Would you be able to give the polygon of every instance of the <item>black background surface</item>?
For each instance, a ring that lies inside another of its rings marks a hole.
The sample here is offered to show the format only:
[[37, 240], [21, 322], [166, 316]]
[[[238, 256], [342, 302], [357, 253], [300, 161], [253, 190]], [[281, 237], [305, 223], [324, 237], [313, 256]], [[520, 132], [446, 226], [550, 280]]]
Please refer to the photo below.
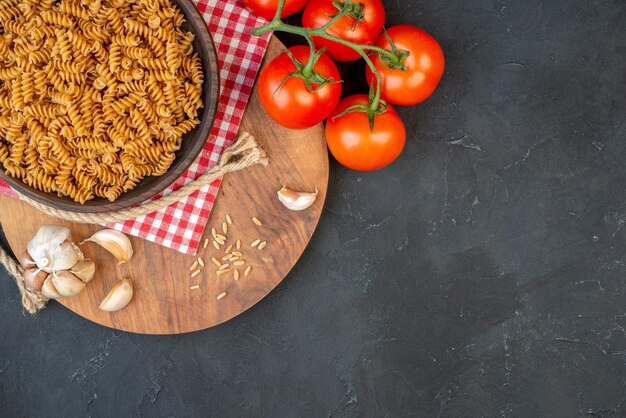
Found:
[[[623, 0], [495, 0], [387, 1], [387, 24], [408, 23], [422, 27], [442, 43], [448, 65], [436, 95], [418, 107], [399, 109], [408, 129], [408, 143], [400, 159], [389, 168], [373, 173], [353, 172], [332, 163], [329, 195], [319, 228], [298, 265], [275, 291], [249, 311], [219, 327], [186, 335], [161, 337], [125, 334], [90, 323], [55, 303], [34, 318], [23, 314], [16, 288], [3, 270], [0, 276], [0, 415], [9, 417], [140, 416], [189, 416], [346, 417], [365, 416], [520, 417], [626, 416], [626, 124], [626, 6]], [[345, 92], [364, 92], [362, 64], [344, 67]]]

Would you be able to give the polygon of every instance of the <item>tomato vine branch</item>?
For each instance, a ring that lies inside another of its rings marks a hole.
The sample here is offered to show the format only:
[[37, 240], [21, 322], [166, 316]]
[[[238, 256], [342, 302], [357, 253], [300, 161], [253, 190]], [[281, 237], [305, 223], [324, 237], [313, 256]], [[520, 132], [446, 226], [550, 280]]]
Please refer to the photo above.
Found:
[[341, 3], [337, 2], [333, 3], [340, 9], [326, 24], [318, 28], [305, 28], [285, 23], [280, 17], [286, 0], [280, 0], [274, 18], [267, 24], [253, 29], [252, 34], [257, 36], [274, 31], [279, 31], [299, 35], [305, 38], [311, 49], [310, 57], [302, 72], [305, 78], [312, 74], [316, 53], [312, 38], [319, 37], [338, 43], [354, 50], [362, 57], [376, 78], [376, 88], [370, 95], [370, 104], [367, 113], [372, 125], [374, 115], [380, 112], [380, 108], [386, 106], [380, 97], [381, 77], [376, 67], [368, 55], [368, 51], [377, 53], [384, 61], [398, 68], [403, 67], [402, 60], [407, 56], [398, 52], [395, 48], [391, 51], [372, 45], [354, 43], [328, 33], [328, 29], [336, 22], [344, 16], [352, 16], [357, 11], [362, 12], [362, 4], [351, 0], [345, 0]]

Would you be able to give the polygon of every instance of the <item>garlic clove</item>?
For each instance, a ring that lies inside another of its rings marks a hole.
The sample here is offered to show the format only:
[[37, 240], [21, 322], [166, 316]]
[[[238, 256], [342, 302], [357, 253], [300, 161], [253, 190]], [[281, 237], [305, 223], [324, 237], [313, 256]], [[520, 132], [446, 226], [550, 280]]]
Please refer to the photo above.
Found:
[[316, 188], [314, 193], [302, 192], [292, 190], [287, 188], [284, 186], [277, 192], [278, 198], [280, 201], [287, 209], [295, 211], [300, 211], [306, 209], [312, 205], [316, 199], [318, 193], [318, 189]]
[[118, 231], [110, 229], [106, 229], [97, 232], [83, 242], [91, 241], [97, 243], [108, 251], [118, 260], [119, 264], [129, 261], [133, 254], [133, 251], [131, 243], [128, 237], [124, 234]]
[[69, 271], [59, 271], [52, 274], [52, 282], [54, 286], [58, 293], [62, 296], [74, 296], [81, 292], [86, 284], [75, 275]]
[[114, 312], [126, 307], [133, 297], [133, 289], [132, 282], [127, 279], [120, 279], [111, 289], [107, 295], [102, 301], [99, 306], [99, 309], [109, 312]]
[[71, 241], [69, 228], [52, 225], [45, 225], [40, 227], [34, 238], [27, 244], [27, 250], [39, 269], [49, 273], [69, 268], [83, 258], [82, 253]]
[[26, 249], [23, 252], [18, 259], [19, 264], [26, 270], [26, 269], [30, 269], [36, 267], [36, 264]]
[[87, 283], [92, 279], [95, 273], [95, 264], [92, 260], [88, 259], [84, 259], [75, 264], [70, 270], [77, 277], [84, 282]]
[[24, 282], [27, 288], [37, 291], [41, 290], [44, 282], [49, 274], [35, 267], [33, 267], [24, 270], [23, 274]]
[[50, 299], [56, 299], [61, 297], [61, 296], [58, 292], [54, 286], [52, 282], [52, 274], [49, 274], [45, 281], [44, 282], [41, 291], [44, 296]]
[[83, 255], [79, 248], [71, 241], [66, 241], [60, 245], [57, 250], [53, 252], [51, 265], [52, 271], [61, 271], [70, 269], [73, 266], [80, 261], [84, 259]]

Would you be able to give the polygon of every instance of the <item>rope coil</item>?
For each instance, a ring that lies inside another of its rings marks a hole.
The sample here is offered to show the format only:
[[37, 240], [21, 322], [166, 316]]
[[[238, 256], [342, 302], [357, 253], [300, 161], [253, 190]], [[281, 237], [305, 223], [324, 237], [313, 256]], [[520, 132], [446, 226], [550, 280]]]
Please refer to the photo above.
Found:
[[[269, 160], [267, 154], [258, 144], [253, 136], [247, 132], [242, 132], [236, 142], [224, 151], [218, 163], [192, 182], [171, 193], [156, 200], [147, 201], [138, 206], [116, 211], [97, 213], [80, 213], [54, 208], [31, 199], [21, 194], [20, 199], [48, 215], [73, 222], [99, 224], [122, 221], [139, 217], [157, 211], [177, 202], [209, 184], [226, 173], [240, 170], [258, 164], [266, 166]], [[7, 251], [0, 247], [0, 264], [4, 265], [9, 274], [14, 278], [22, 297], [22, 305], [28, 313], [33, 314], [44, 308], [48, 300], [41, 293], [26, 288], [23, 276], [23, 269]]]

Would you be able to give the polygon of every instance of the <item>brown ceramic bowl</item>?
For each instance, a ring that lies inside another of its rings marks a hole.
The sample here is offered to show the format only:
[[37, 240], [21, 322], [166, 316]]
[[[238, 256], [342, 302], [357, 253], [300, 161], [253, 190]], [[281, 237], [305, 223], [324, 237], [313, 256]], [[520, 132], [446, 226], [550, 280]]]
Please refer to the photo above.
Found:
[[53, 193], [48, 193], [32, 188], [20, 180], [6, 175], [0, 166], [0, 177], [12, 187], [30, 198], [55, 208], [77, 212], [105, 212], [115, 210], [119, 210], [133, 206], [147, 200], [165, 189], [180, 177], [196, 158], [206, 142], [213, 125], [219, 97], [219, 69], [216, 51], [213, 41], [206, 24], [199, 12], [190, 0], [174, 0], [184, 14], [186, 19], [183, 25], [184, 29], [195, 34], [193, 45], [194, 51], [198, 53], [202, 63], [204, 75], [204, 80], [202, 96], [204, 105], [199, 114], [200, 124], [183, 136], [181, 149], [176, 152], [176, 159], [166, 173], [161, 176], [151, 176], [142, 180], [135, 189], [124, 193], [115, 201], [111, 202], [104, 198], [97, 197], [82, 204], [78, 203], [67, 197], [59, 197]]

